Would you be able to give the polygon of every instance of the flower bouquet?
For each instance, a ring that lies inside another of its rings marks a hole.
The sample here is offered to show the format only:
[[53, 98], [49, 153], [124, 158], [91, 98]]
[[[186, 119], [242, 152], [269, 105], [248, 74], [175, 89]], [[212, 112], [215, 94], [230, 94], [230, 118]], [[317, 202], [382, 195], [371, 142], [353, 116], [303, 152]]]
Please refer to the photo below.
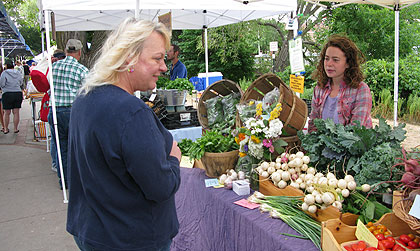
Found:
[[[255, 105], [255, 116], [247, 119], [244, 123], [244, 126], [233, 131], [233, 136], [235, 137], [235, 141], [239, 146], [239, 156], [242, 157], [249, 155], [258, 160], [271, 160], [273, 159], [284, 151], [283, 147], [289, 145], [279, 137], [282, 135], [283, 124], [278, 117], [282, 109], [280, 103], [275, 103], [268, 105], [262, 101]], [[255, 101], [250, 101], [249, 106], [253, 106]], [[264, 104], [266, 104], [264, 109]]]

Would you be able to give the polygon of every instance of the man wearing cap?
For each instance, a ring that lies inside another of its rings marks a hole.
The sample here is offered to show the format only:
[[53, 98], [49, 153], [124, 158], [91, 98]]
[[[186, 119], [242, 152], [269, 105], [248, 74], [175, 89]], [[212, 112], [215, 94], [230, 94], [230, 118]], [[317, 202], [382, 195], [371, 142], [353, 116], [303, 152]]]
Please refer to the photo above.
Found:
[[[81, 56], [82, 43], [76, 39], [68, 39], [66, 46], [66, 56], [65, 58], [54, 63], [52, 67], [53, 82], [55, 102], [57, 118], [57, 123], [60, 145], [62, 164], [65, 184], [67, 184], [67, 152], [69, 123], [70, 117], [71, 107], [79, 89], [80, 89], [88, 72], [87, 68], [77, 61], [80, 60]], [[49, 110], [48, 120], [50, 125], [53, 124], [52, 109]], [[58, 176], [60, 179], [60, 188], [62, 184], [60, 171], [58, 171]], [[55, 132], [53, 129], [52, 133], [52, 137], [55, 138]]]

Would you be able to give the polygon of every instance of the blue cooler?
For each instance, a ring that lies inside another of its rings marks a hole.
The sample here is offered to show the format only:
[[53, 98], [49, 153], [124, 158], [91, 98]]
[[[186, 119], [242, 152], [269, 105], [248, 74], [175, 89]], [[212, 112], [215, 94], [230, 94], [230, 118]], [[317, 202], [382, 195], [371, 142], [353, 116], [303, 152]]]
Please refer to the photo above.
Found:
[[223, 78], [223, 76], [221, 72], [209, 72], [208, 75], [209, 83], [207, 87], [206, 82], [206, 73], [199, 73], [198, 76], [199, 79], [202, 79], [202, 82], [205, 90], [209, 85], [210, 85], [217, 81], [222, 80]]

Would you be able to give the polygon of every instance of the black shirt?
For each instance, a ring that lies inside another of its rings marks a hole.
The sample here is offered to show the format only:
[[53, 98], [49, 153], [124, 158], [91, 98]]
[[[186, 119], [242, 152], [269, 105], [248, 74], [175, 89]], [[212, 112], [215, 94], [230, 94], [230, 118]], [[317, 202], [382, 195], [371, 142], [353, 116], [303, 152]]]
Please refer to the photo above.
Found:
[[24, 75], [30, 75], [30, 70], [29, 66], [25, 64], [24, 66], [23, 64], [24, 71]]

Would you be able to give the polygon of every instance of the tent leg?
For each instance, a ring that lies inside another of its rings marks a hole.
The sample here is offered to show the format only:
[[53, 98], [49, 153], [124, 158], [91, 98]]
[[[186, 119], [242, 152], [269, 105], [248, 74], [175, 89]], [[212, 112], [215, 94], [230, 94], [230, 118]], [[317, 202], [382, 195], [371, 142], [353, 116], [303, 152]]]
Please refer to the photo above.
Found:
[[397, 118], [398, 120], [398, 90], [399, 62], [399, 9], [396, 8], [394, 12], [395, 12], [395, 37], [394, 66], [394, 126], [398, 126]]

